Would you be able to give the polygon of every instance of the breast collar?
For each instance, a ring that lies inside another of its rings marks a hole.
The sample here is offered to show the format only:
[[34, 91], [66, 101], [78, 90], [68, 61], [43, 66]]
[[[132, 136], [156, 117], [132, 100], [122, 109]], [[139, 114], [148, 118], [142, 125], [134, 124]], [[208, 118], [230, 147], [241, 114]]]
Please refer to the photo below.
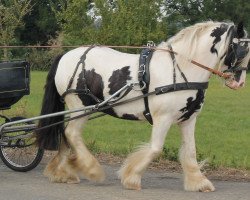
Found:
[[[173, 62], [173, 84], [155, 88], [156, 94], [157, 95], [158, 95], [171, 92], [185, 90], [204, 90], [208, 88], [208, 82], [189, 82], [176, 61], [175, 55], [171, 45], [169, 45], [170, 52], [169, 52]], [[155, 50], [151, 48], [146, 48], [141, 51], [139, 61], [138, 81], [141, 88], [142, 93], [144, 94], [148, 93], [150, 81], [150, 74], [149, 70], [150, 64], [151, 59]], [[153, 120], [150, 111], [149, 107], [148, 96], [145, 96], [144, 99], [145, 110], [143, 111], [144, 116], [151, 125], [153, 125]], [[184, 81], [183, 83], [176, 83], [176, 67]]]

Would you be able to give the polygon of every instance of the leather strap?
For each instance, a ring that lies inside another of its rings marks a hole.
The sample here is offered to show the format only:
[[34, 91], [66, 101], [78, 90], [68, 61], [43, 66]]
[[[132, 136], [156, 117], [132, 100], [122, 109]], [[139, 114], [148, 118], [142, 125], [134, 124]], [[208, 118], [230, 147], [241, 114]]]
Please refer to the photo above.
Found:
[[208, 82], [201, 83], [195, 82], [188, 82], [188, 86], [186, 83], [177, 83], [160, 87], [155, 88], [156, 95], [178, 91], [185, 90], [197, 90], [201, 89], [204, 90], [208, 88]]
[[[139, 64], [138, 80], [141, 88], [142, 88], [142, 93], [144, 94], [148, 93], [150, 81], [150, 75], [149, 71], [150, 61], [152, 57], [154, 50], [150, 48], [145, 48], [147, 49], [143, 49], [140, 55]], [[146, 95], [144, 98], [144, 102], [145, 108], [144, 113], [143, 111], [144, 116], [151, 125], [153, 125], [153, 123], [152, 116], [151, 116], [148, 102], [148, 98]]]
[[172, 47], [170, 43], [168, 46], [168, 47], [170, 50], [170, 55], [172, 59], [173, 63], [173, 83], [175, 88], [176, 80], [176, 68], [175, 70], [176, 66], [181, 75], [183, 79], [187, 85], [187, 87], [189, 83], [185, 75], [180, 68], [177, 62], [176, 63], [176, 58], [174, 53], [172, 52], [174, 52]]
[[78, 90], [74, 89], [70, 89], [70, 88], [72, 84], [78, 69], [81, 63], [82, 65], [82, 70], [84, 74], [83, 79], [84, 89], [80, 91], [82, 92], [80, 93], [85, 93], [92, 97], [93, 96], [94, 96], [89, 90], [87, 87], [86, 81], [85, 78], [85, 63], [86, 57], [88, 52], [95, 47], [97, 46], [95, 45], [93, 45], [89, 47], [84, 53], [81, 57], [79, 62], [78, 62], [73, 74], [67, 86], [67, 88], [65, 92], [61, 95], [61, 101], [64, 102], [64, 99], [66, 95], [71, 93], [75, 93], [79, 92]]

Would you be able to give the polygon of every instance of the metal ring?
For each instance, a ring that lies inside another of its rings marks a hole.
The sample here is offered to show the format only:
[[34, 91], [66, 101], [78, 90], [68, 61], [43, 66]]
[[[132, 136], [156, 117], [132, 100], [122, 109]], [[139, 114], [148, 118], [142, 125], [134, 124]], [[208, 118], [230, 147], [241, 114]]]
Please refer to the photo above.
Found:
[[[133, 83], [132, 85], [132, 89], [135, 91], [140, 91], [146, 88], [146, 83], [143, 81], [140, 82], [144, 84], [143, 85], [141, 88], [140, 83]], [[139, 86], [139, 89], [135, 89], [136, 84], [137, 85]]]

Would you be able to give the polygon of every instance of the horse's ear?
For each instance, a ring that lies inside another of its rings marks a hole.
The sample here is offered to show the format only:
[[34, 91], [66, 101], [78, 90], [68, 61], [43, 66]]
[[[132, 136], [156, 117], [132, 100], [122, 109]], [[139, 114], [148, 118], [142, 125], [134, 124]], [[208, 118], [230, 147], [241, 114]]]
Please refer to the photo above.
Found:
[[243, 22], [242, 21], [238, 23], [240, 24], [237, 25], [237, 32], [238, 38], [243, 38], [245, 34], [243, 26]]

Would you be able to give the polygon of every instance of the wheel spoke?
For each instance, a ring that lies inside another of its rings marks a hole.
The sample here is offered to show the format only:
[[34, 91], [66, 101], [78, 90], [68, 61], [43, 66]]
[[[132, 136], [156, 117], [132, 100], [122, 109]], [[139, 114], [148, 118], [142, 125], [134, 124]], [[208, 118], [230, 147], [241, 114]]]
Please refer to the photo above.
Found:
[[[3, 136], [10, 139], [9, 140], [8, 144], [10, 145], [2, 146], [0, 148], [0, 155], [4, 163], [10, 168], [16, 171], [28, 171], [32, 169], [38, 165], [41, 160], [43, 156], [43, 150], [34, 145], [35, 141], [35, 139], [31, 133], [30, 138], [26, 137], [15, 137], [18, 136], [25, 135], [29, 132], [21, 131], [17, 131], [19, 132], [15, 132], [7, 133]], [[15, 120], [20, 120], [20, 118], [19, 118]]]

